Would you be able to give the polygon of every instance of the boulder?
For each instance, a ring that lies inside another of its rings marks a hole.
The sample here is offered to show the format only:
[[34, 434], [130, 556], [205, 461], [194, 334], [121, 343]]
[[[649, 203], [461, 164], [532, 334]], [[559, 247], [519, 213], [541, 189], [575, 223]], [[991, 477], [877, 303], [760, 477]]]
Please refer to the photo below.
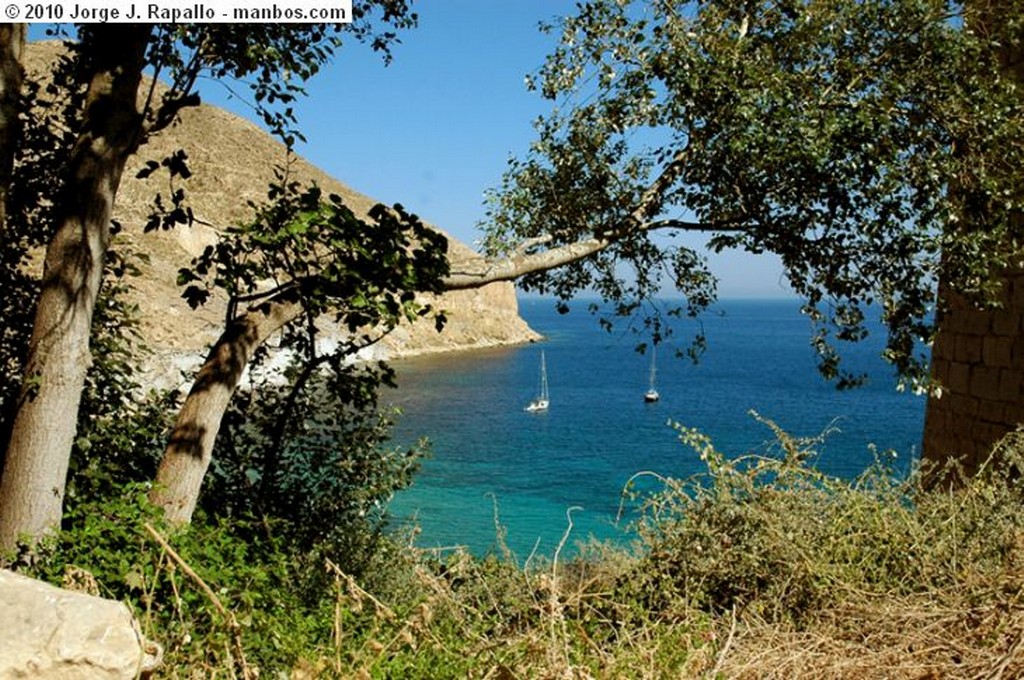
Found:
[[5, 570], [0, 570], [0, 618], [3, 622], [0, 634], [0, 679], [95, 680], [132, 679], [150, 673], [159, 662], [159, 647], [146, 641], [128, 607], [123, 603], [60, 588]]

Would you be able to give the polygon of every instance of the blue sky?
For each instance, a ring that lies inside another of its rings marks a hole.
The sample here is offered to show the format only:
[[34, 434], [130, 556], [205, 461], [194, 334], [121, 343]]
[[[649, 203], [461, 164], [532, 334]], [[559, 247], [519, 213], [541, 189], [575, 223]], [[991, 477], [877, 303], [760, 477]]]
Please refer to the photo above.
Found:
[[[366, 46], [352, 42], [339, 51], [332, 63], [306, 85], [309, 97], [296, 107], [308, 143], [297, 149], [304, 157], [355, 189], [385, 203], [399, 202], [469, 245], [480, 236], [475, 226], [484, 216], [483, 191], [497, 185], [510, 155], [525, 153], [534, 137], [533, 120], [549, 110], [549, 103], [525, 88], [524, 77], [538, 68], [555, 45], [556, 36], [541, 34], [538, 23], [572, 12], [576, 3], [566, 0], [415, 0], [413, 5], [420, 18], [419, 27], [404, 33], [388, 67]], [[782, 269], [775, 257], [729, 253], [713, 257], [712, 270], [719, 276], [721, 297], [784, 297], [790, 294], [781, 279]], [[247, 110], [237, 102], [225, 102], [214, 88], [208, 91], [207, 101], [224, 105], [245, 116]]]
[[[297, 149], [301, 155], [353, 188], [387, 204], [397, 202], [470, 245], [480, 235], [475, 226], [484, 216], [483, 191], [497, 185], [510, 155], [525, 154], [534, 136], [532, 121], [549, 110], [549, 103], [525, 88], [524, 77], [538, 68], [555, 45], [557, 36], [541, 34], [537, 24], [574, 11], [575, 2], [566, 0], [415, 0], [413, 6], [420, 18], [419, 27], [403, 33], [390, 66], [385, 67], [378, 53], [353, 41], [339, 51], [333, 61], [306, 85], [309, 96], [295, 107], [308, 142]], [[790, 295], [781, 278], [782, 269], [775, 257], [729, 253], [713, 257], [712, 270], [719, 276], [721, 297], [780, 297]], [[250, 109], [214, 83], [203, 85], [203, 99], [251, 118]], [[700, 236], [687, 235], [685, 244], [701, 244]]]

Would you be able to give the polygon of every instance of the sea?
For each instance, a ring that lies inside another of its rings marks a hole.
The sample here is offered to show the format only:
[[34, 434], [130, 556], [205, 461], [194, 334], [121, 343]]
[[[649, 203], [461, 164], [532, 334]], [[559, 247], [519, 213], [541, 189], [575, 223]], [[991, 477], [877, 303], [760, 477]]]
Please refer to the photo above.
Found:
[[[552, 299], [521, 299], [520, 314], [545, 339], [522, 346], [467, 351], [395, 361], [398, 387], [383, 396], [400, 410], [392, 444], [410, 445], [426, 437], [432, 450], [410, 488], [397, 493], [389, 505], [393, 529], [418, 547], [443, 551], [461, 548], [477, 555], [510, 553], [520, 564], [535, 556], [572, 555], [591, 539], [627, 544], [634, 540], [638, 503], [623, 492], [632, 477], [657, 484], [658, 477], [686, 478], [706, 470], [697, 453], [682, 443], [674, 424], [702, 431], [727, 456], [755, 453], [779, 455], [772, 430], [760, 419], [770, 419], [791, 435], [811, 438], [827, 432], [810, 464], [828, 474], [852, 480], [880, 456], [904, 475], [917, 458], [923, 429], [925, 398], [897, 390], [892, 368], [879, 357], [885, 339], [879, 325], [864, 342], [842, 348], [844, 365], [869, 374], [865, 386], [841, 391], [821, 377], [810, 342], [812, 327], [798, 300], [723, 300], [697, 320], [677, 319], [673, 336], [657, 350], [656, 367], [657, 402], [645, 403], [652, 356], [636, 352], [637, 344], [650, 340], [639, 321], [622, 320], [607, 331], [588, 310], [588, 300], [573, 301], [567, 314], [560, 313]], [[529, 413], [523, 408], [537, 396], [542, 351], [545, 357], [551, 404], [546, 412]], [[674, 352], [686, 348], [695, 332], [706, 336], [706, 349], [696, 363]]]

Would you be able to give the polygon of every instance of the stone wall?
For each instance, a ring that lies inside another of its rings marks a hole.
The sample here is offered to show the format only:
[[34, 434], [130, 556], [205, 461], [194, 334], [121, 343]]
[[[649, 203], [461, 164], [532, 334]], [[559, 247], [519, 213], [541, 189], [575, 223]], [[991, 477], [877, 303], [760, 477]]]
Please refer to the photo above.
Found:
[[[926, 460], [943, 462], [952, 454], [959, 458], [969, 473], [975, 472], [988, 456], [997, 440], [1024, 421], [1024, 280], [1024, 271], [1005, 275], [1000, 309], [978, 310], [952, 295], [946, 296], [950, 308], [939, 323], [940, 331], [933, 347], [933, 375], [945, 386], [943, 397], [928, 400], [922, 456]], [[1015, 15], [1017, 0], [979, 0], [966, 3], [969, 9], [977, 13], [973, 18], [978, 27], [995, 26]], [[1004, 73], [1024, 84], [1024, 50], [1020, 46], [1001, 45], [998, 54]]]
[[933, 347], [933, 374], [943, 385], [942, 396], [928, 398], [922, 456], [925, 460], [944, 461], [952, 454], [962, 462], [967, 472], [972, 473], [985, 461], [998, 439], [1024, 422], [1024, 272], [1006, 276], [1000, 308], [977, 310], [955, 295], [948, 295], [949, 310], [939, 321], [940, 330]]

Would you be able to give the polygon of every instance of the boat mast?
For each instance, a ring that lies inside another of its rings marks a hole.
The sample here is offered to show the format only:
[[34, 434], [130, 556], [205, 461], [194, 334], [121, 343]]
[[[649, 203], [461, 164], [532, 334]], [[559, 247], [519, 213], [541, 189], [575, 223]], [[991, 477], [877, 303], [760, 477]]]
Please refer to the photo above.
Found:
[[547, 401], [549, 400], [548, 389], [548, 384], [546, 370], [545, 352], [542, 349], [541, 358], [541, 381], [540, 400]]
[[656, 345], [653, 345], [649, 375], [649, 388], [644, 397], [645, 401], [649, 403], [658, 401], [660, 396], [655, 387], [656, 365]]
[[655, 382], [656, 368], [655, 364], [656, 360], [656, 345], [652, 345], [652, 353], [650, 369], [649, 374], [649, 387], [651, 391], [655, 391]]

